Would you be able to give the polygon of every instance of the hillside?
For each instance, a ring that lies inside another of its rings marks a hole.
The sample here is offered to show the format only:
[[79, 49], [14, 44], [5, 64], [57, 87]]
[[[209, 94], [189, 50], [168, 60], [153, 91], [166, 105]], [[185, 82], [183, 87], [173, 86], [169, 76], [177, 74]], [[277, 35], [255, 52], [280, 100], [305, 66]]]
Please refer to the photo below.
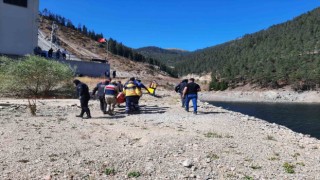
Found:
[[188, 54], [191, 52], [187, 51], [178, 49], [165, 49], [153, 46], [147, 46], [149, 47], [145, 47], [137, 49], [136, 50], [136, 51], [149, 58], [157, 59], [165, 63], [170, 66], [172, 66], [178, 61], [184, 58], [183, 57], [183, 56]]
[[[144, 79], [148, 81], [152, 79], [156, 79], [164, 84], [168, 82], [176, 82], [177, 80], [169, 76], [168, 73], [159, 70], [159, 68], [155, 65], [149, 64], [146, 62], [137, 62], [124, 57], [113, 54], [107, 51], [104, 46], [91, 38], [83, 34], [78, 31], [66, 26], [59, 25], [57, 36], [60, 46], [79, 58], [84, 60], [89, 59], [96, 58], [103, 59], [107, 59], [111, 66], [111, 71], [116, 70], [119, 77], [123, 78], [134, 77], [138, 77]], [[46, 17], [41, 16], [39, 29], [44, 35], [48, 39], [50, 35], [52, 27], [52, 20]]]
[[220, 82], [224, 81], [234, 87], [247, 84], [255, 84], [261, 87], [270, 87], [275, 88], [290, 85], [297, 90], [306, 90], [315, 88], [320, 82], [320, 58], [319, 54], [320, 22], [320, 8], [297, 17], [290, 21], [277, 25], [272, 26], [265, 30], [260, 31], [256, 33], [244, 35], [242, 38], [219, 45], [200, 50], [186, 56], [176, 65], [176, 69], [180, 74], [199, 73], [208, 73], [212, 72], [212, 76], [214, 81], [213, 86], [217, 86], [216, 82]]

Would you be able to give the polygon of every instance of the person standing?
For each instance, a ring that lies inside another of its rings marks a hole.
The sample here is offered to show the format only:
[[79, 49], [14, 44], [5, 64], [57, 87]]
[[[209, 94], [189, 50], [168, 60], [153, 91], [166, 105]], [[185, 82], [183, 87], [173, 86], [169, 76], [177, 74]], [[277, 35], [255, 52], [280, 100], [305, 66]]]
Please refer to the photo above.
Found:
[[149, 88], [151, 88], [153, 90], [152, 94], [154, 97], [156, 89], [158, 85], [156, 81], [154, 80], [150, 83]]
[[188, 83], [188, 79], [186, 79], [182, 80], [175, 88], [175, 91], [179, 93], [180, 94], [181, 102], [181, 106], [184, 107], [185, 107], [185, 97], [183, 95], [183, 91], [186, 86]]
[[198, 92], [201, 91], [200, 86], [194, 82], [194, 78], [190, 78], [190, 83], [187, 84], [183, 91], [183, 97], [186, 98], [185, 101], [185, 109], [188, 113], [189, 109], [189, 103], [191, 99], [192, 101], [194, 110], [193, 113], [196, 114], [197, 114], [197, 104]]
[[119, 90], [119, 92], [122, 92], [123, 90], [123, 85], [121, 81], [118, 81], [117, 86]]
[[116, 78], [116, 71], [113, 71], [113, 78]]
[[107, 113], [110, 115], [114, 115], [114, 110], [116, 103], [117, 105], [117, 100], [116, 98], [119, 92], [116, 81], [112, 82], [112, 83], [105, 86], [105, 100], [107, 104]]
[[48, 57], [51, 58], [52, 58], [53, 54], [53, 49], [51, 47], [48, 52]]
[[61, 52], [59, 48], [56, 53], [56, 59], [60, 60], [58, 59], [60, 59]]
[[105, 73], [105, 76], [108, 78], [110, 78], [110, 71], [108, 69]]
[[97, 91], [99, 92], [97, 93], [100, 103], [100, 110], [104, 113], [102, 114], [107, 114], [106, 107], [107, 109], [107, 105], [105, 99], [105, 86], [109, 84], [111, 80], [112, 79], [106, 78], [108, 79], [104, 81], [97, 84], [96, 86], [93, 90], [92, 95], [94, 96]]
[[62, 57], [65, 61], [66, 59], [67, 51], [64, 49], [62, 52]]
[[140, 111], [139, 104], [139, 99], [141, 95], [142, 95], [141, 90], [138, 86], [134, 81], [134, 78], [130, 78], [130, 80], [124, 85], [124, 89], [123, 92], [126, 98], [126, 114], [128, 114], [133, 111], [137, 111], [138, 112]]
[[89, 89], [87, 85], [84, 83], [83, 83], [77, 79], [76, 78], [73, 82], [76, 86], [77, 91], [77, 95], [79, 98], [81, 106], [81, 111], [80, 115], [75, 116], [77, 117], [81, 117], [82, 119], [85, 112], [87, 115], [88, 116], [84, 118], [87, 119], [93, 118], [91, 116], [90, 110], [88, 106], [88, 103], [90, 99]]

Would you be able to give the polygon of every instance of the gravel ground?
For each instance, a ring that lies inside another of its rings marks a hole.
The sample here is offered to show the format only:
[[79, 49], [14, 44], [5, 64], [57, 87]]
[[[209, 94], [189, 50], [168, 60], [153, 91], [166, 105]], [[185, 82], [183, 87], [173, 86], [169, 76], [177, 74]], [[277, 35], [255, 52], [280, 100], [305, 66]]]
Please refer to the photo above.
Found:
[[80, 112], [78, 100], [39, 100], [37, 104], [38, 111], [36, 116], [31, 116], [24, 100], [8, 99], [0, 99], [0, 179], [127, 179], [136, 177], [138, 179], [278, 179], [320, 179], [320, 141], [316, 139], [294, 132], [284, 127], [238, 113], [225, 110], [200, 102], [198, 115], [194, 115], [190, 112], [185, 112], [180, 106], [178, 95], [165, 91], [158, 91], [160, 97], [153, 97], [145, 94], [140, 101], [142, 113], [128, 116], [124, 114], [124, 107], [117, 108], [115, 116], [103, 115], [99, 110], [98, 100], [89, 102], [93, 118], [88, 120], [79, 119], [74, 116]]

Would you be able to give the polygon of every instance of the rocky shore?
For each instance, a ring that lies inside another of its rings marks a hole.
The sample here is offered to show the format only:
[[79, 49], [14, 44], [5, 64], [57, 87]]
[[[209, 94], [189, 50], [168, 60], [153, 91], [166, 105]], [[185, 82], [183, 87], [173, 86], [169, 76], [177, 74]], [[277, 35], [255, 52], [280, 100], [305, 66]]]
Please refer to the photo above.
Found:
[[[160, 97], [144, 95], [141, 100], [142, 113], [126, 116], [124, 112], [124, 107], [117, 108], [115, 116], [103, 115], [99, 110], [98, 101], [89, 101], [92, 111], [93, 119], [85, 120], [74, 117], [79, 113], [78, 100], [38, 100], [37, 105], [37, 116], [30, 115], [26, 100], [0, 99], [0, 179], [127, 179], [131, 178], [144, 179], [255, 179], [320, 179], [320, 141], [316, 139], [294, 132], [284, 127], [238, 113], [229, 111], [200, 102], [198, 115], [186, 112], [180, 107], [178, 95], [165, 91], [158, 91]], [[202, 97], [209, 96], [203, 93]]]

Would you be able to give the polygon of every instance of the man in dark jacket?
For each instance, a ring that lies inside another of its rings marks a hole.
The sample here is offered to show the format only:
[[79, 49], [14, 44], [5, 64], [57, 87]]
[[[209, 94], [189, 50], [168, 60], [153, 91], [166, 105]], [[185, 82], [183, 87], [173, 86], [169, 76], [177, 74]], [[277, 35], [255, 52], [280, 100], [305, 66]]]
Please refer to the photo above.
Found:
[[185, 104], [185, 109], [188, 113], [189, 109], [189, 101], [192, 100], [194, 111], [194, 112], [192, 113], [197, 114], [197, 95], [200, 90], [201, 92], [200, 86], [198, 84], [194, 83], [194, 78], [190, 78], [190, 83], [187, 84], [183, 91], [183, 97], [187, 98], [186, 99]]
[[77, 96], [79, 97], [81, 105], [81, 111], [80, 115], [75, 116], [78, 117], [82, 117], [82, 119], [85, 112], [87, 115], [86, 119], [92, 118], [91, 117], [91, 115], [90, 110], [88, 106], [88, 103], [90, 99], [89, 89], [87, 85], [84, 83], [83, 83], [76, 79], [72, 82], [76, 85], [77, 91]]
[[175, 91], [179, 93], [181, 98], [182, 107], [185, 107], [185, 97], [183, 97], [183, 91], [186, 86], [188, 83], [188, 79], [186, 79], [182, 80], [175, 88]]
[[92, 95], [94, 96], [97, 91], [99, 92], [97, 93], [100, 103], [100, 107], [101, 111], [105, 114], [107, 114], [106, 107], [107, 109], [107, 105], [105, 99], [105, 94], [104, 92], [105, 86], [109, 84], [111, 80], [110, 78], [107, 78], [105, 81], [98, 83], [94, 89], [93, 90]]

